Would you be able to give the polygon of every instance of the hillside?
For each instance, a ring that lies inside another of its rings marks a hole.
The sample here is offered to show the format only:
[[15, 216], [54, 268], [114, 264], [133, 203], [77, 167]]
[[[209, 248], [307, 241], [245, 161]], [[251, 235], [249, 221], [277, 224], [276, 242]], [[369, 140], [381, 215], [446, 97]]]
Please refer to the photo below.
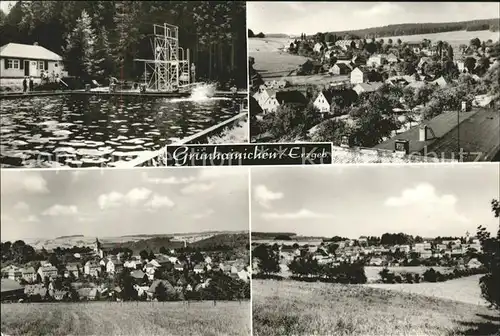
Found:
[[497, 317], [498, 313], [483, 306], [443, 299], [439, 299], [418, 295], [354, 285], [297, 282], [292, 281], [252, 280], [253, 331], [255, 336], [300, 335], [398, 335], [492, 335], [500, 328], [500, 322]]
[[[203, 232], [204, 233], [197, 234], [203, 239], [192, 239], [195, 234], [188, 235], [186, 234], [181, 237], [190, 238], [193, 240], [186, 239], [186, 246], [203, 250], [234, 249], [245, 248], [249, 242], [248, 233], [233, 232], [229, 233], [215, 234], [215, 235]], [[133, 241], [119, 242], [103, 242], [103, 248], [127, 248], [133, 251], [134, 254], [138, 254], [141, 250], [152, 251], [157, 254], [162, 246], [167, 249], [176, 249], [184, 247], [184, 241], [177, 237], [165, 236], [160, 237], [155, 237]]]
[[329, 33], [335, 35], [344, 37], [346, 34], [352, 37], [365, 38], [375, 38], [392, 36], [425, 34], [465, 30], [466, 31], [473, 31], [484, 30], [499, 31], [499, 18], [491, 18], [493, 19], [476, 20], [453, 22], [429, 23], [418, 23], [396, 24], [379, 27], [375, 27], [355, 30], [339, 31]]
[[245, 249], [249, 243], [249, 233], [239, 233], [237, 234], [219, 234], [206, 239], [200, 240], [188, 245], [191, 247], [203, 250], [233, 249]]
[[288, 237], [296, 236], [296, 233], [288, 232], [252, 232], [251, 236], [253, 241], [254, 240], [266, 240], [273, 239], [278, 236], [290, 236]]

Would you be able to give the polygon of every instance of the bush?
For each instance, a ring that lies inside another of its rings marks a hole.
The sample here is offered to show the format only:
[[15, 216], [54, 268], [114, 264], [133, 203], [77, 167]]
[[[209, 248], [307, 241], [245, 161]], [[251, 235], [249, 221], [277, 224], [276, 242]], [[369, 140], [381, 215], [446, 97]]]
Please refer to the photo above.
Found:
[[429, 282], [437, 282], [439, 272], [437, 272], [432, 268], [430, 268], [423, 273], [423, 277], [424, 281]]

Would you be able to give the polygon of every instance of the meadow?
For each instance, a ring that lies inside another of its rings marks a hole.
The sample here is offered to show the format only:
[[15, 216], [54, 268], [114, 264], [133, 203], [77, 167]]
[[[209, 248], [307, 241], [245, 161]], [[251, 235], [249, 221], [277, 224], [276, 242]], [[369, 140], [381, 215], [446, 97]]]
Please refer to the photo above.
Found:
[[188, 305], [186, 302], [126, 302], [122, 303], [112, 302], [71, 303], [7, 304], [1, 304], [1, 332], [10, 336], [24, 335], [29, 336], [49, 335], [53, 336], [66, 335], [80, 335], [84, 336], [95, 335], [145, 336], [158, 335], [209, 335], [250, 336], [250, 302], [217, 302], [215, 306], [212, 302], [204, 302], [193, 302]]
[[252, 280], [253, 310], [253, 333], [257, 336], [294, 335], [418, 335], [493, 335], [500, 327], [499, 313], [482, 306], [450, 300], [357, 285], [349, 285], [318, 283], [307, 283], [291, 281]]
[[397, 291], [399, 292], [423, 295], [429, 297], [448, 299], [461, 302], [487, 306], [487, 302], [482, 298], [479, 285], [479, 280], [482, 275], [474, 275], [472, 276], [449, 280], [445, 282], [408, 284], [367, 284], [368, 287]]

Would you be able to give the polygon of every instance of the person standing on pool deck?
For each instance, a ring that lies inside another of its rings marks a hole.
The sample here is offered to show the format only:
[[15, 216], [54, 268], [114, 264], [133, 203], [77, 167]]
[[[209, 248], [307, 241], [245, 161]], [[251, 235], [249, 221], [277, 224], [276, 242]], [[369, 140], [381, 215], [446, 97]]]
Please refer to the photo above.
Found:
[[33, 79], [34, 78], [30, 77], [29, 82], [29, 90], [30, 92], [33, 91], [34, 85]]
[[194, 63], [192, 63], [190, 68], [191, 72], [191, 83], [195, 83], [196, 68]]
[[28, 88], [27, 77], [24, 77], [22, 84], [23, 84], [23, 91], [25, 94]]

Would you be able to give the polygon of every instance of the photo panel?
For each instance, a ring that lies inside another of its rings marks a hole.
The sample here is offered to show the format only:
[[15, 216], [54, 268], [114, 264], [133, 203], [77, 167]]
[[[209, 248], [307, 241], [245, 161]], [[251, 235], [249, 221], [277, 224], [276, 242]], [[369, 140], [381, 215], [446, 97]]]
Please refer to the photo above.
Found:
[[493, 335], [500, 327], [498, 316], [498, 259], [500, 199], [500, 166], [494, 162], [481, 164], [431, 165], [397, 165], [290, 167], [253, 167], [251, 174], [251, 219], [253, 335], [445, 335]]
[[147, 166], [165, 166], [164, 147], [170, 144], [193, 144], [248, 143], [248, 93], [246, 19], [246, 3], [242, 1], [224, 1], [217, 5], [204, 1], [153, 2], [129, 1], [61, 1], [2, 1], [1, 9], [5, 18], [0, 23], [2, 42], [0, 53], [0, 110], [2, 121], [0, 164], [2, 168], [61, 168], [111, 167], [128, 168]]
[[244, 167], [230, 169], [216, 168], [97, 170], [1, 170], [1, 249], [1, 327], [2, 335], [180, 335], [251, 335], [249, 209], [248, 170]]
[[498, 83], [500, 50], [498, 28], [500, 6], [493, 2], [251, 2], [247, 3], [249, 68], [250, 84], [251, 142], [333, 142], [333, 163], [500, 162], [499, 89]]

